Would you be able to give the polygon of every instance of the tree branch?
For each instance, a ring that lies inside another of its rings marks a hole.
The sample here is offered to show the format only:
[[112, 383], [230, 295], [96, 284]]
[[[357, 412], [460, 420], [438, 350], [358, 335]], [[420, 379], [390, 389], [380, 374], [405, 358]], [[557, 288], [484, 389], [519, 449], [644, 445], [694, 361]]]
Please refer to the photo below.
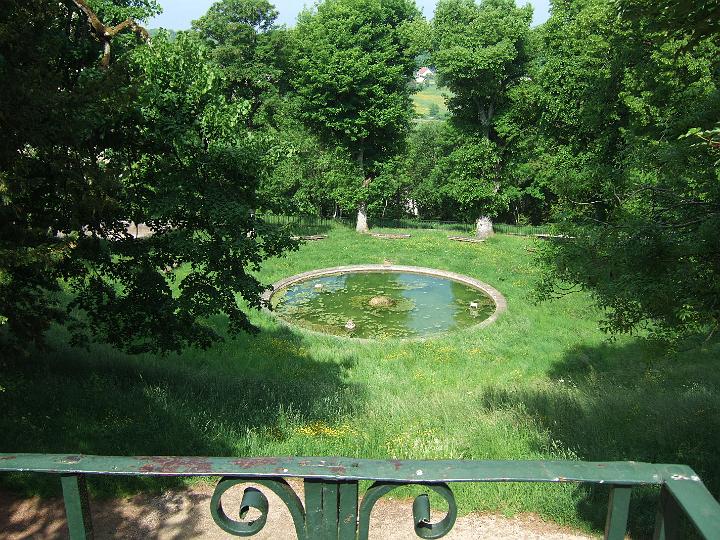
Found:
[[112, 39], [119, 33], [127, 28], [131, 28], [134, 33], [145, 42], [149, 41], [150, 37], [147, 31], [132, 18], [127, 19], [121, 23], [113, 27], [106, 26], [84, 0], [72, 0], [75, 5], [86, 15], [89, 24], [95, 36], [103, 45], [103, 55], [101, 59], [101, 67], [107, 68], [110, 62], [111, 44]]

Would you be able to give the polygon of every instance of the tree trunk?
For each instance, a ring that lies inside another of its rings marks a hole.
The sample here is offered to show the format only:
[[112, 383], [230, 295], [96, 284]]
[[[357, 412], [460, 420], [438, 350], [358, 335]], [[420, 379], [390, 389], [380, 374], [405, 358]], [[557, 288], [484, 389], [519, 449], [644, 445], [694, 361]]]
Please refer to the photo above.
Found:
[[[358, 203], [358, 212], [356, 226], [356, 231], [359, 233], [368, 233], [369, 231], [367, 217], [367, 200], [363, 200]], [[359, 147], [357, 151], [356, 158], [363, 180], [363, 187], [366, 188], [370, 183], [372, 179], [365, 176], [364, 159], [364, 139], [360, 139], [359, 143]]]
[[478, 118], [479, 122], [482, 127], [483, 133], [484, 138], [490, 139], [491, 129], [492, 123], [494, 116], [494, 106], [491, 102], [488, 106], [487, 110], [485, 110], [479, 100], [475, 98], [475, 103], [477, 110]]
[[494, 234], [493, 227], [492, 218], [485, 216], [479, 216], [476, 222], [476, 237], [480, 239], [485, 239]]
[[129, 18], [117, 25], [113, 27], [106, 26], [89, 6], [85, 0], [72, 0], [75, 5], [87, 16], [90, 27], [97, 39], [103, 44], [103, 55], [101, 59], [101, 67], [105, 68], [109, 67], [111, 54], [111, 40], [118, 34], [129, 27], [140, 38], [146, 42], [150, 42], [150, 37], [147, 31], [132, 18]]
[[367, 219], [367, 205], [366, 201], [361, 201], [358, 205], [358, 211], [356, 229], [357, 233], [368, 233], [369, 231]]
[[494, 108], [493, 104], [489, 104], [487, 113], [486, 117], [487, 119], [485, 127], [484, 134], [486, 139], [490, 139], [491, 130], [494, 114]]

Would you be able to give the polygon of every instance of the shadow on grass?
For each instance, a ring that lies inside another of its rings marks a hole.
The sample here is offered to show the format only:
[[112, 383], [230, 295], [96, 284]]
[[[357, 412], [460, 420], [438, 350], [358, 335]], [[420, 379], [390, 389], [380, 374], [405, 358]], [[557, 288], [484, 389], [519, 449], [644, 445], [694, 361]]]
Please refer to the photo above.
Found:
[[[697, 471], [710, 491], [717, 497], [720, 492], [720, 455], [717, 450], [720, 433], [720, 376], [716, 366], [720, 348], [718, 344], [670, 358], [640, 342], [622, 346], [606, 344], [596, 347], [578, 347], [568, 352], [563, 360], [554, 365], [549, 375], [555, 382], [545, 387], [534, 389], [493, 388], [484, 392], [483, 403], [486, 408], [508, 410], [531, 419], [547, 436], [551, 447], [536, 449], [543, 452], [554, 452], [559, 449], [577, 459], [589, 461], [629, 460], [642, 462], [687, 464]], [[658, 489], [640, 488], [633, 491], [630, 529], [635, 539], [647, 537], [653, 526]], [[608, 492], [607, 487], [590, 488], [579, 486], [583, 493], [578, 508], [579, 514], [601, 530], [604, 524]]]
[[[331, 425], [362, 404], [362, 389], [347, 382], [345, 374], [356, 362], [351, 356], [324, 361], [313, 358], [304, 346], [302, 337], [285, 328], [274, 331], [264, 331], [256, 337], [245, 335], [206, 352], [192, 351], [178, 357], [154, 358], [132, 358], [98, 346], [90, 352], [65, 348], [45, 356], [39, 356], [18, 367], [1, 369], [0, 415], [0, 452], [27, 452], [112, 455], [256, 456], [269, 452], [293, 435], [298, 425], [320, 421]], [[115, 496], [141, 491], [157, 492], [183, 486], [182, 480], [131, 477], [91, 478], [91, 492], [102, 497]], [[25, 495], [56, 495], [60, 492], [57, 476], [40, 474], [2, 474], [0, 486]]]

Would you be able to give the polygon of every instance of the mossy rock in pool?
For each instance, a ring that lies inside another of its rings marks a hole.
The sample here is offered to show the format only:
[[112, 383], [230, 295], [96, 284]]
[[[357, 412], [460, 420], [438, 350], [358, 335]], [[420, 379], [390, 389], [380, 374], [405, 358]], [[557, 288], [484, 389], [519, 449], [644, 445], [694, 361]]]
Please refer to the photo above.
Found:
[[371, 302], [372, 299], [381, 295], [374, 294], [372, 295], [361, 295], [353, 296], [350, 301], [351, 305], [364, 311], [375, 312], [375, 313], [383, 311], [400, 312], [404, 312], [412, 310], [414, 306], [414, 301], [402, 297], [398, 298], [387, 297], [393, 302], [387, 305], [374, 306]]
[[396, 304], [395, 300], [387, 296], [380, 295], [372, 297], [368, 302], [368, 305], [372, 307], [379, 308], [383, 308], [381, 307], [387, 308], [392, 307]]

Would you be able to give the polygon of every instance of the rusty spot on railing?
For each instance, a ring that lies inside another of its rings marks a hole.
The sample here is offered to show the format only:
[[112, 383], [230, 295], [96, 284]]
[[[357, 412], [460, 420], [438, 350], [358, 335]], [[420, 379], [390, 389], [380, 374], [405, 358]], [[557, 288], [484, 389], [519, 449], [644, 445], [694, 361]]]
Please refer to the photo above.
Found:
[[2, 456], [1, 455], [0, 460], [11, 460], [16, 459], [16, 456]]
[[138, 459], [150, 462], [140, 467], [138, 471], [149, 473], [213, 473], [213, 467], [211, 463], [207, 458], [199, 457], [141, 457]]
[[258, 458], [244, 458], [233, 461], [233, 464], [243, 468], [251, 468], [259, 466], [275, 465], [279, 464], [277, 458], [260, 457]]

